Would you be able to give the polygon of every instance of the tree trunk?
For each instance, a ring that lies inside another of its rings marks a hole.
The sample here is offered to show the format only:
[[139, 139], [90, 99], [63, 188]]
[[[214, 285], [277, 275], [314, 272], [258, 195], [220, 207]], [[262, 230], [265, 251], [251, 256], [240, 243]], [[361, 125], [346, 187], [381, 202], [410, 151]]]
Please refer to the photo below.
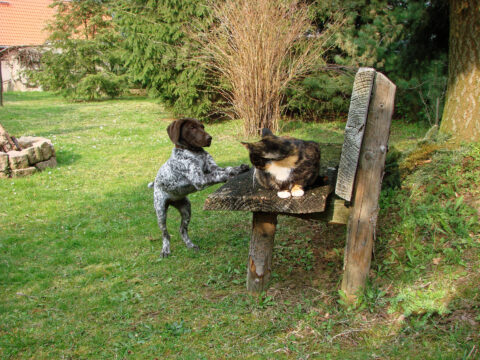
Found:
[[449, 50], [449, 70], [446, 100], [440, 129], [444, 132], [450, 134], [457, 140], [473, 141], [480, 140], [480, 21], [480, 0], [450, 0], [450, 27]]

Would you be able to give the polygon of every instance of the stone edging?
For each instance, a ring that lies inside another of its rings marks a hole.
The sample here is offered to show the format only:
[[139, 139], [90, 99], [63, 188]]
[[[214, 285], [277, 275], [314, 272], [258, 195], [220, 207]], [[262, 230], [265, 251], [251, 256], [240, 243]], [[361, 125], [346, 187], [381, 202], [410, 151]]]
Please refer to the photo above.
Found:
[[17, 177], [23, 177], [48, 168], [54, 168], [57, 164], [54, 147], [52, 143], [48, 138], [25, 136], [17, 139], [19, 144], [22, 149], [21, 151], [0, 152], [0, 178]]

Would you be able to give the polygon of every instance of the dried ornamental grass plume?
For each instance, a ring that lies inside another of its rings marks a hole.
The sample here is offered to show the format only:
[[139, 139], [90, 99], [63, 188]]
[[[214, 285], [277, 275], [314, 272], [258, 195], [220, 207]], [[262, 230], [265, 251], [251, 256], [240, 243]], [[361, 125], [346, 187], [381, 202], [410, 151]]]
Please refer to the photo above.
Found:
[[278, 130], [278, 121], [280, 117], [283, 92], [291, 81], [307, 74], [320, 61], [325, 50], [327, 41], [341, 23], [335, 20], [321, 33], [316, 32], [310, 21], [307, 6], [295, 0], [287, 1], [228, 0], [220, 3], [211, 3], [214, 24], [210, 29], [199, 31], [194, 35], [202, 50], [201, 63], [227, 84], [218, 90], [229, 101], [235, 116], [244, 120], [244, 130], [246, 135], [257, 135], [263, 127], [274, 131]]

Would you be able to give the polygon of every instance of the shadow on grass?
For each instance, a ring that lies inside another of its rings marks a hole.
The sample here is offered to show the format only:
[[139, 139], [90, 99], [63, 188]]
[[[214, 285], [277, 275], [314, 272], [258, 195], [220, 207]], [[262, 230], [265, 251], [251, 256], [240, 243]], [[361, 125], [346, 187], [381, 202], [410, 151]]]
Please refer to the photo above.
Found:
[[[42, 131], [36, 133], [37, 136], [48, 137], [54, 135], [65, 135], [73, 133], [88, 131], [92, 130], [96, 130], [98, 129], [98, 125], [95, 126], [91, 125], [86, 125], [84, 126], [73, 126], [66, 128], [60, 128], [56, 127], [55, 130], [42, 132]], [[59, 121], [60, 124], [63, 121]]]
[[[84, 99], [74, 99], [64, 98], [64, 100], [70, 103], [75, 104], [87, 104], [104, 103], [112, 101], [119, 102], [142, 101], [148, 100], [149, 98], [148, 96], [138, 95], [123, 95], [125, 96], [114, 97], [116, 98], [108, 97], [104, 97], [96, 99], [92, 99], [88, 100]], [[156, 101], [160, 103], [158, 100], [152, 99], [153, 103], [154, 102]]]
[[68, 149], [61, 148], [55, 150], [56, 154], [57, 161], [57, 165], [58, 167], [62, 167], [69, 166], [80, 160], [82, 157], [81, 155], [73, 151]]
[[45, 91], [36, 91], [22, 92], [10, 91], [3, 93], [5, 102], [17, 102], [32, 101], [54, 99], [59, 99], [68, 103], [74, 104], [83, 103], [93, 103], [113, 101], [140, 101], [147, 100], [149, 96], [139, 95], [126, 95], [115, 98], [110, 98], [106, 97], [101, 99], [95, 99], [90, 101], [82, 100], [75, 101], [55, 94], [56, 93]]
[[[33, 324], [41, 324], [42, 331], [60, 347], [69, 348], [73, 340], [94, 354], [94, 348], [110, 348], [101, 341], [101, 336], [90, 338], [82, 336], [87, 321], [89, 333], [100, 334], [106, 332], [115, 337], [117, 343], [124, 342], [137, 351], [147, 351], [143, 344], [132, 342], [137, 339], [131, 329], [146, 323], [152, 333], [161, 332], [165, 325], [182, 320], [191, 333], [172, 338], [162, 335], [161, 343], [181, 347], [202, 348], [202, 343], [212, 343], [219, 333], [232, 335], [216, 342], [234, 348], [239, 340], [247, 337], [253, 340], [240, 344], [243, 350], [263, 346], [258, 329], [270, 324], [268, 329], [262, 333], [281, 347], [286, 336], [300, 336], [302, 343], [331, 347], [332, 337], [345, 332], [333, 342], [345, 346], [341, 351], [360, 350], [367, 351], [371, 345], [365, 339], [372, 327], [390, 326], [387, 336], [375, 339], [374, 346], [385, 354], [402, 353], [405, 341], [412, 343], [422, 328], [413, 329], [409, 321], [395, 328], [384, 320], [389, 317], [386, 304], [371, 303], [362, 316], [369, 321], [346, 314], [338, 304], [338, 291], [342, 270], [345, 228], [280, 216], [274, 250], [273, 281], [267, 292], [271, 302], [247, 295], [245, 288], [245, 279], [251, 223], [251, 214], [232, 212], [206, 212], [202, 210], [203, 202], [212, 189], [190, 195], [193, 215], [190, 229], [191, 238], [202, 248], [196, 253], [186, 248], [178, 235], [179, 216], [174, 208], [169, 211], [168, 225], [172, 240], [172, 256], [167, 259], [160, 258], [161, 238], [153, 208], [153, 190], [141, 184], [100, 193], [89, 193], [78, 197], [71, 205], [67, 196], [57, 202], [58, 207], [48, 221], [40, 222], [28, 217], [16, 219], [15, 227], [7, 229], [8, 240], [3, 244], [0, 283], [8, 288], [4, 295], [18, 300], [6, 302], [3, 314], [14, 314], [20, 320], [13, 324], [11, 316], [3, 326], [3, 332], [23, 335], [28, 341], [22, 344], [16, 343], [14, 350], [32, 354], [43, 346], [43, 339], [34, 339], [28, 329]], [[427, 268], [406, 284], [401, 279], [389, 278], [387, 272], [380, 285], [389, 284], [392, 289], [413, 285], [428, 273]], [[444, 326], [446, 333], [464, 313], [454, 313]], [[450, 303], [461, 302], [463, 293], [459, 292], [450, 298]], [[373, 263], [382, 263], [386, 256], [382, 251]], [[365, 326], [364, 330], [350, 333], [350, 329]], [[395, 345], [392, 341], [397, 335], [403, 339]], [[469, 344], [476, 340], [472, 337], [464, 342]], [[46, 311], [55, 315], [46, 317]], [[68, 306], [75, 301], [75, 307]]]
[[25, 92], [14, 92], [8, 91], [10, 92], [4, 92], [3, 94], [4, 98], [4, 102], [17, 102], [32, 101], [39, 100], [52, 99], [56, 96], [52, 93], [48, 92], [37, 91]]

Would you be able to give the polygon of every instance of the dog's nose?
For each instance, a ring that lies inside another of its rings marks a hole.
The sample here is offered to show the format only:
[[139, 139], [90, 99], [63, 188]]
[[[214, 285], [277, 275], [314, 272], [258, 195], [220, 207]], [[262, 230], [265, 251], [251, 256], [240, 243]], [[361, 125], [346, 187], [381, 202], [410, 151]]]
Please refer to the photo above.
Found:
[[212, 136], [208, 135], [207, 136], [207, 142], [211, 143], [212, 139]]

